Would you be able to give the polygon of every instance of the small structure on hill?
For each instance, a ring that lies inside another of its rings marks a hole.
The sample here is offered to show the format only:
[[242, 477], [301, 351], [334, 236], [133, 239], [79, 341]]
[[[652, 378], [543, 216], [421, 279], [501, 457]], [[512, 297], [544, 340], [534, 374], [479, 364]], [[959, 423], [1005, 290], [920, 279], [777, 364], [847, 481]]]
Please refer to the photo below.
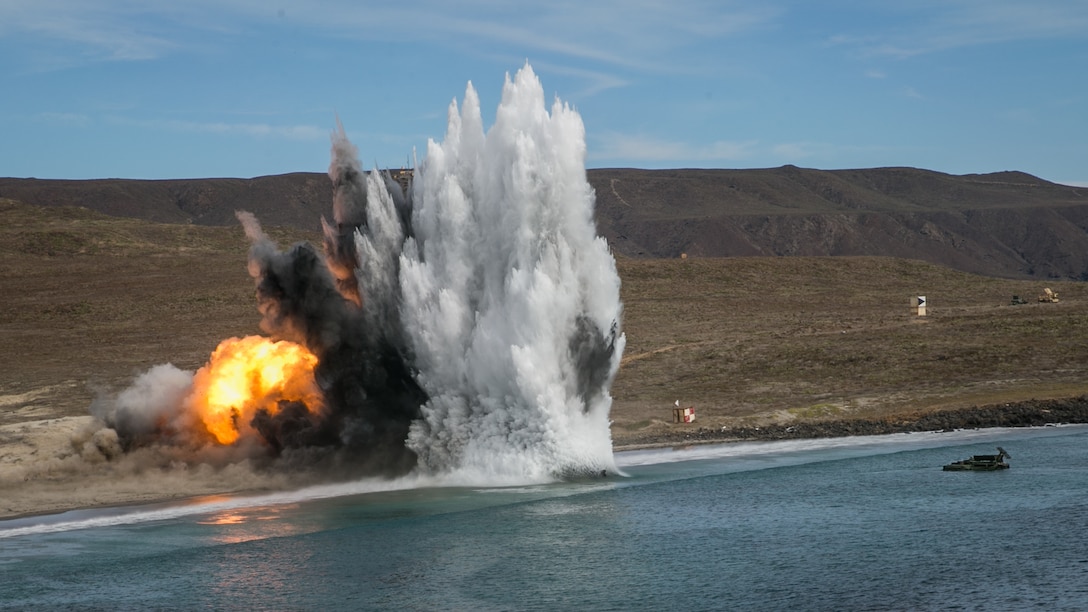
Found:
[[912, 300], [912, 309], [917, 316], [926, 316], [926, 296], [915, 296]]
[[695, 411], [693, 405], [682, 409], [680, 406], [680, 401], [676, 399], [675, 406], [676, 406], [673, 410], [674, 418], [674, 422], [679, 423], [691, 423], [695, 421]]

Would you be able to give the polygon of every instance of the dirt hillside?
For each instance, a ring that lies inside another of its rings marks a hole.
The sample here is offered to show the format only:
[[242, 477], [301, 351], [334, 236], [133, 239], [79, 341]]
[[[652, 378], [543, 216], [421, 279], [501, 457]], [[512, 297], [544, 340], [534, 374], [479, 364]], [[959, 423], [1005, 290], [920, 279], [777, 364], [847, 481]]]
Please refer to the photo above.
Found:
[[[760, 170], [673, 170], [591, 169], [587, 177], [596, 191], [598, 228], [618, 254], [642, 258], [764, 256], [887, 256], [922, 260], [971, 273], [1008, 278], [1088, 280], [1088, 189], [1059, 185], [1016, 171], [958, 176], [911, 168], [886, 168], [826, 171], [787, 166]], [[43, 206], [81, 206], [111, 215], [185, 224], [233, 226], [235, 209], [252, 211], [268, 225], [318, 231], [321, 216], [331, 210], [331, 185], [327, 176], [308, 172], [246, 179], [229, 178], [149, 181], [113, 179], [70, 181], [0, 178], [0, 197]]]
[[[698, 408], [698, 426], [716, 427], [802, 419], [861, 418], [1026, 399], [1073, 397], [1088, 390], [1088, 283], [998, 279], [970, 274], [914, 260], [880, 257], [761, 257], [654, 260], [619, 257], [627, 350], [614, 389], [614, 432], [617, 442], [680, 427], [669, 423], [675, 400]], [[0, 200], [0, 344], [8, 349], [0, 352], [0, 425], [83, 414], [98, 388], [123, 388], [138, 373], [167, 361], [186, 369], [197, 369], [223, 338], [259, 333], [253, 285], [245, 270], [246, 241], [240, 227], [206, 227], [115, 218], [84, 209], [33, 206]], [[284, 245], [317, 235], [299, 230], [270, 228], [269, 232]], [[911, 298], [925, 294], [930, 308], [925, 318], [912, 314]], [[1059, 303], [1036, 302], [1045, 285], [1060, 294]], [[1012, 305], [1014, 294], [1028, 303]]]

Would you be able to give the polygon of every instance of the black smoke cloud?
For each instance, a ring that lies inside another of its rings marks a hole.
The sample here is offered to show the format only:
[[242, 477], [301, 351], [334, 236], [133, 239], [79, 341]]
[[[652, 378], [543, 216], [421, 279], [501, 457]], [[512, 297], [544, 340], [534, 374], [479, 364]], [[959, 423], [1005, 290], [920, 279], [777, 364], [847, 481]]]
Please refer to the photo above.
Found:
[[[366, 230], [367, 175], [356, 168], [337, 166], [338, 157], [329, 172], [334, 184], [334, 225], [325, 221], [324, 257], [308, 243], [300, 243], [283, 252], [263, 233], [254, 215], [239, 211], [238, 215], [252, 244], [249, 256], [249, 272], [255, 278], [258, 307], [262, 315], [261, 329], [273, 338], [289, 340], [306, 346], [320, 360], [314, 374], [327, 404], [323, 412], [311, 412], [300, 406], [286, 406], [274, 415], [261, 410], [252, 424], [273, 451], [320, 447], [345, 451], [353, 462], [400, 474], [415, 465], [416, 455], [404, 445], [411, 422], [419, 417], [427, 396], [415, 381], [395, 308], [363, 308], [372, 299], [359, 293], [356, 234]], [[405, 201], [398, 184], [390, 180], [387, 186], [396, 189], [400, 200]], [[376, 311], [370, 322], [366, 313]], [[375, 306], [383, 298], [375, 295]]]

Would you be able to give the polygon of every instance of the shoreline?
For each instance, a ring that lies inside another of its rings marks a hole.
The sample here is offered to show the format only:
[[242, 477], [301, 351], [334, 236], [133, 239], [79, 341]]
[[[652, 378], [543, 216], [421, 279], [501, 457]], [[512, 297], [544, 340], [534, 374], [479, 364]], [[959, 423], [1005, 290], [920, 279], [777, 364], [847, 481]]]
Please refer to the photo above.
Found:
[[622, 445], [614, 443], [613, 452], [684, 445], [796, 439], [814, 439], [900, 433], [1007, 427], [1026, 427], [1053, 424], [1088, 423], [1088, 394], [1069, 398], [1019, 401], [917, 413], [903, 413], [877, 418], [803, 420], [754, 426], [710, 428], [706, 427], [690, 427], [679, 430], [624, 436]]
[[[1058, 424], [1088, 423], [1088, 395], [1061, 399], [1031, 400], [910, 414], [898, 414], [880, 418], [810, 420], [752, 426], [711, 428], [705, 426], [629, 435], [613, 442], [613, 453], [686, 446], [798, 439], [821, 439], [854, 436], [871, 436], [913, 432], [949, 431], [1006, 427], [1034, 427]], [[45, 484], [48, 490], [37, 490], [38, 498], [23, 505], [23, 510], [6, 515], [0, 512], [0, 527], [15, 521], [44, 517], [54, 517], [67, 512], [182, 502], [224, 495], [255, 495], [281, 489], [266, 482], [261, 486], [226, 486], [209, 488], [207, 482], [175, 482], [180, 488], [171, 495], [156, 495], [130, 481], [127, 487], [81, 500], [66, 496], [59, 499], [56, 490], [65, 486], [65, 482], [54, 481]], [[5, 493], [19, 495], [21, 486], [7, 487]], [[21, 492], [33, 496], [33, 491], [25, 489]]]

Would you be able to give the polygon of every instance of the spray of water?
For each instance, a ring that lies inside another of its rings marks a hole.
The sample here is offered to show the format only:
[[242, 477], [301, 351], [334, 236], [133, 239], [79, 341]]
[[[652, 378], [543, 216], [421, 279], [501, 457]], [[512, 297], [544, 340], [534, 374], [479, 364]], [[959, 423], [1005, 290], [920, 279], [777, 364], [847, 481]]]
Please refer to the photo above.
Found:
[[[368, 466], [367, 472], [394, 474], [412, 470], [486, 483], [534, 480], [615, 470], [609, 428], [610, 390], [624, 347], [618, 274], [604, 238], [597, 237], [593, 218], [594, 194], [586, 178], [584, 128], [578, 113], [557, 99], [548, 109], [540, 82], [528, 64], [506, 81], [494, 124], [485, 131], [478, 96], [470, 83], [461, 106], [450, 104], [448, 129], [442, 143], [431, 141], [407, 192], [385, 172], [365, 172], [342, 127], [334, 134], [329, 174], [334, 186], [333, 220], [324, 220], [323, 253], [306, 243], [282, 251], [264, 234], [252, 214], [238, 213], [252, 244], [248, 269], [256, 282], [263, 330], [273, 338], [302, 344], [318, 358], [314, 376], [323, 397], [322, 410], [310, 410], [297, 399], [257, 413], [246, 430], [257, 432], [264, 447], [295, 462], [336, 455], [337, 461]], [[162, 367], [141, 379], [139, 388], [97, 404], [96, 411], [128, 446], [159, 432], [154, 424], [188, 422], [187, 374]], [[153, 381], [167, 379], [169, 388], [157, 389]]]
[[413, 195], [413, 237], [406, 240], [401, 256], [402, 314], [422, 386], [429, 395], [422, 418], [412, 423], [408, 443], [426, 467], [455, 466], [488, 472], [540, 475], [556, 472], [613, 470], [608, 418], [611, 401], [608, 390], [619, 365], [624, 339], [619, 330], [621, 311], [618, 274], [604, 239], [596, 236], [593, 216], [594, 195], [585, 177], [584, 127], [577, 113], [557, 100], [548, 113], [540, 81], [527, 65], [505, 84], [493, 127], [484, 132], [478, 96], [470, 84], [460, 110], [452, 103], [444, 143], [429, 142]]

